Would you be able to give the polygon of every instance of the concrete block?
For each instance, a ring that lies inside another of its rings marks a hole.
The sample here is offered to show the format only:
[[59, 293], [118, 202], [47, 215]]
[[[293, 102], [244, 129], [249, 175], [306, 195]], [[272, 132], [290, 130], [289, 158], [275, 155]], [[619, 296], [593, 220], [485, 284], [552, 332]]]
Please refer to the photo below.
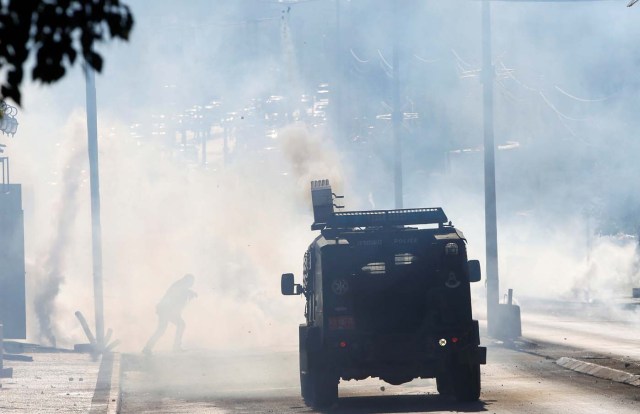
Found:
[[607, 380], [623, 383], [634, 386], [640, 387], [640, 375], [631, 374], [623, 371], [595, 364], [574, 359], [575, 358], [563, 357], [556, 361], [556, 364], [571, 370]]

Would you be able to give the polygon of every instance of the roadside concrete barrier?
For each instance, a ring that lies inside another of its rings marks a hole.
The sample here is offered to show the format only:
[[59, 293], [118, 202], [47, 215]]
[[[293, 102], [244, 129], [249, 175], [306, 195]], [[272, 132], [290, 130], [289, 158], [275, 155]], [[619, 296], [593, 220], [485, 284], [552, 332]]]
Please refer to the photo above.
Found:
[[568, 369], [596, 377], [630, 385], [640, 387], [640, 375], [635, 375], [619, 370], [567, 357], [562, 357], [556, 361], [556, 364]]

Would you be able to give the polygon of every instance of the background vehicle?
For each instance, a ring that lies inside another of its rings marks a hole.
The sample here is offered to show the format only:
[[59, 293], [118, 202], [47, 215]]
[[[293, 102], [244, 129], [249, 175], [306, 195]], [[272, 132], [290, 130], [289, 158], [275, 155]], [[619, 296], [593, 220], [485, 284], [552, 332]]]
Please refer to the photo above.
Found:
[[[486, 348], [480, 347], [478, 324], [472, 317], [469, 282], [480, 281], [479, 261], [467, 261], [465, 236], [449, 222], [441, 208], [339, 212], [334, 212], [334, 198], [328, 180], [311, 182], [314, 217], [313, 230], [321, 230], [321, 234], [310, 245], [304, 257], [303, 284], [294, 284], [294, 274], [282, 274], [281, 287], [283, 295], [304, 295], [306, 299], [305, 313], [306, 323], [299, 327], [301, 394], [308, 404], [320, 407], [333, 404], [338, 396], [338, 383], [341, 378], [345, 380], [378, 377], [391, 384], [401, 384], [417, 378], [436, 378], [440, 394], [452, 394], [460, 401], [476, 401], [480, 393], [480, 365], [486, 363]], [[410, 225], [432, 225], [426, 228], [408, 227]]]

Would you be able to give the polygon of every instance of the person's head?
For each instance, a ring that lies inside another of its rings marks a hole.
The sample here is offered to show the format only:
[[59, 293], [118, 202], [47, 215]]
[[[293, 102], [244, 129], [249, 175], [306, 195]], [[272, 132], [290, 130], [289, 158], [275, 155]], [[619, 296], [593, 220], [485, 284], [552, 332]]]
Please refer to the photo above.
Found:
[[185, 285], [185, 286], [190, 287], [194, 284], [195, 278], [193, 274], [189, 273], [188, 273], [184, 275], [182, 279]]

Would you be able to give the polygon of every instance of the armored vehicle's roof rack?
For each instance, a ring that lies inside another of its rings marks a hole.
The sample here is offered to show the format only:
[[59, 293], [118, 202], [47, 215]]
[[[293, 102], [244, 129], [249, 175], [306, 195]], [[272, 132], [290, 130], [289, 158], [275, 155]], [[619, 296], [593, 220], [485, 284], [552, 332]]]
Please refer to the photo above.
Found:
[[333, 212], [333, 197], [338, 197], [333, 194], [328, 180], [311, 181], [311, 189], [314, 212], [314, 222], [311, 227], [312, 230], [335, 229], [350, 229], [360, 227], [376, 227], [410, 225], [427, 224], [440, 224], [447, 223], [448, 219], [442, 208], [423, 208], [388, 210], [357, 211], [347, 212]]
[[369, 211], [335, 212], [328, 218], [326, 223], [314, 223], [311, 229], [336, 228], [375, 227], [408, 225], [427, 224], [439, 224], [446, 223], [448, 219], [442, 208], [418, 208], [414, 209], [380, 210]]

